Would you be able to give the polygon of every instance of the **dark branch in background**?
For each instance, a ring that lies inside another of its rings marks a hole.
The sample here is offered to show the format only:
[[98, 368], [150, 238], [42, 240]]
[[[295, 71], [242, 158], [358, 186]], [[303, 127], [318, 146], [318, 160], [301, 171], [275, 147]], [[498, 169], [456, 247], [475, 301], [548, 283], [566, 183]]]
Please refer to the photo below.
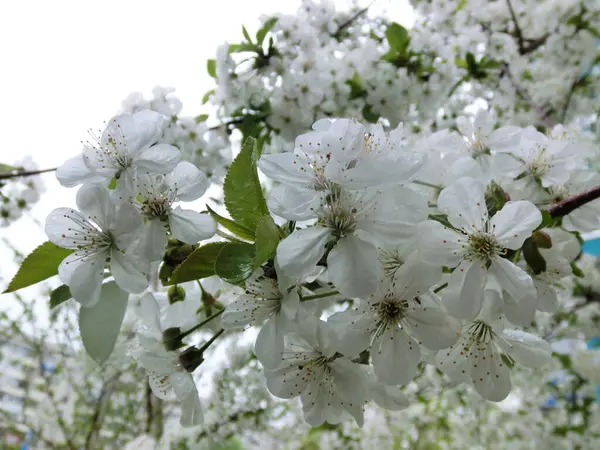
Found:
[[334, 38], [338, 39], [340, 36], [342, 31], [351, 25], [353, 22], [366, 13], [376, 0], [372, 0], [371, 3], [364, 8], [360, 10], [343, 23], [339, 25], [338, 29], [333, 35]]
[[0, 173], [0, 180], [21, 177], [37, 175], [49, 172], [57, 171], [57, 168], [51, 168], [49, 169], [36, 170], [28, 171], [15, 171], [8, 173]]
[[600, 185], [595, 187], [577, 195], [563, 200], [549, 207], [547, 210], [551, 217], [556, 218], [565, 216], [577, 209], [594, 200], [600, 198]]
[[515, 28], [515, 35], [516, 35], [519, 52], [521, 55], [525, 55], [534, 51], [545, 43], [550, 34], [547, 34], [538, 38], [532, 39], [528, 39], [524, 37], [522, 30], [519, 24], [514, 10], [512, 5], [511, 0], [506, 0], [507, 5]]
[[524, 45], [524, 39], [521, 28], [520, 27], [514, 10], [512, 6], [511, 0], [506, 0], [507, 5], [514, 25], [520, 53], [522, 54], [523, 49]]
[[522, 98], [526, 103], [534, 109], [542, 116], [541, 119], [544, 124], [551, 127], [557, 124], [550, 116], [552, 111], [549, 111], [535, 104], [532, 100], [530, 96], [517, 82], [510, 71], [510, 66], [505, 62], [500, 73], [500, 79], [505, 74], [513, 86], [518, 96]]

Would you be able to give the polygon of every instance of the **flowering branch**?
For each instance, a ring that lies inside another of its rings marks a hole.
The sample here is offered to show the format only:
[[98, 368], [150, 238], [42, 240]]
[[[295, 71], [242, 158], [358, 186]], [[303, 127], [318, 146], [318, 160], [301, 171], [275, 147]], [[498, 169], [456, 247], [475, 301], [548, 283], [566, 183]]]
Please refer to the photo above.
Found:
[[565, 199], [553, 205], [547, 209], [552, 218], [556, 218], [565, 216], [577, 209], [594, 200], [600, 198], [600, 185], [595, 187], [575, 196]]
[[55, 171], [58, 169], [56, 168], [52, 168], [48, 169], [37, 170], [25, 171], [15, 171], [8, 173], [0, 173], [0, 180], [8, 179], [13, 178], [19, 177], [32, 176]]

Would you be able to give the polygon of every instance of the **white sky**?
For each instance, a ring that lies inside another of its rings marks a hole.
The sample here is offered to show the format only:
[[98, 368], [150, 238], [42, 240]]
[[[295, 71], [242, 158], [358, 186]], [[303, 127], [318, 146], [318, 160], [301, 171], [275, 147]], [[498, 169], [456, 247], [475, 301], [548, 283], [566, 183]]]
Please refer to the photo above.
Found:
[[[122, 100], [133, 91], [149, 92], [156, 85], [175, 87], [184, 104], [184, 114], [201, 114], [201, 98], [206, 91], [212, 88], [212, 81], [206, 73], [206, 60], [214, 57], [217, 47], [225, 41], [240, 42], [242, 23], [253, 36], [258, 27], [260, 15], [279, 12], [292, 13], [300, 6], [300, 0], [172, 0], [168, 2], [153, 0], [27, 0], [0, 1], [0, 86], [4, 88], [0, 113], [0, 162], [10, 164], [30, 154], [41, 168], [55, 167], [81, 150], [80, 141], [87, 138], [87, 128], [97, 129], [118, 111]], [[46, 193], [32, 211], [33, 218], [42, 223], [49, 212], [56, 207], [74, 205], [75, 189], [62, 188], [56, 181], [53, 174], [44, 175]], [[21, 219], [9, 228], [0, 228], [0, 237], [8, 238], [22, 253], [27, 253], [46, 240], [40, 225], [29, 219]], [[413, 23], [413, 14], [406, 0], [378, 0], [370, 7], [370, 14], [385, 13], [389, 19], [405, 24]], [[8, 281], [16, 269], [4, 247], [0, 244], [0, 276]], [[34, 287], [23, 291], [24, 295], [34, 295], [40, 290]], [[342, 9], [350, 4], [350, 0], [335, 0]], [[371, 0], [357, 0], [362, 8]]]

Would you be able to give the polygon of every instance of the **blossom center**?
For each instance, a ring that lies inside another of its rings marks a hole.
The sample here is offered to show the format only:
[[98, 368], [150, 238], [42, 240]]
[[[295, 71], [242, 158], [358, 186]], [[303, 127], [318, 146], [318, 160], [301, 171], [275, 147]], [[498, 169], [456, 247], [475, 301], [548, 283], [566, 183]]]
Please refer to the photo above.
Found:
[[145, 199], [142, 203], [141, 210], [142, 215], [147, 218], [158, 218], [162, 220], [166, 220], [171, 210], [171, 203], [168, 198], [153, 198], [149, 199]]
[[495, 236], [489, 233], [476, 233], [468, 236], [469, 256], [471, 256], [481, 260], [487, 263], [491, 262], [492, 258], [502, 253], [503, 249], [498, 243]]

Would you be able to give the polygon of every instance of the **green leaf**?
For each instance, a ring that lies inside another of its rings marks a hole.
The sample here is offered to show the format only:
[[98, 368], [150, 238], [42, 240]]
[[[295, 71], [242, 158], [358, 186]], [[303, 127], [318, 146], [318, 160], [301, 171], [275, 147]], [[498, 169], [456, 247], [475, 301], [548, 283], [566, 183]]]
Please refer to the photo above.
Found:
[[103, 284], [99, 301], [91, 308], [81, 307], [79, 314], [79, 328], [84, 347], [91, 358], [99, 364], [101, 364], [107, 360], [111, 354], [115, 346], [126, 310], [129, 294], [123, 291], [113, 282]]
[[48, 241], [38, 247], [26, 257], [18, 271], [9, 284], [4, 293], [12, 292], [32, 285], [58, 274], [58, 267], [64, 258], [71, 254], [72, 250], [61, 248]]
[[393, 21], [386, 29], [385, 35], [391, 48], [395, 50], [399, 53], [404, 54], [409, 43], [409, 38], [408, 31], [401, 25]]
[[223, 248], [218, 255], [215, 264], [216, 274], [223, 279], [233, 284], [239, 283], [250, 277], [253, 271], [253, 265], [255, 254], [254, 246], [250, 244], [240, 243], [228, 243]]
[[169, 285], [205, 278], [216, 274], [215, 267], [215, 261], [219, 252], [228, 244], [225, 242], [213, 242], [197, 248], [174, 270], [167, 283], [162, 284]]
[[259, 223], [256, 229], [255, 241], [256, 251], [254, 263], [255, 268], [259, 266], [274, 256], [277, 247], [280, 239], [279, 230], [272, 217], [270, 216], [264, 216]]
[[459, 12], [460, 11], [467, 5], [468, 1], [469, 0], [459, 0], [459, 1], [456, 8], [455, 12]]
[[64, 284], [53, 290], [50, 294], [50, 309], [54, 308], [72, 298], [69, 287]]
[[207, 114], [201, 114], [199, 115], [194, 117], [194, 120], [196, 124], [198, 124], [202, 122], [204, 122], [208, 119], [209, 115]]
[[278, 18], [274, 17], [269, 19], [265, 22], [265, 23], [262, 28], [257, 31], [256, 36], [257, 43], [259, 46], [263, 43], [264, 39], [269, 31], [274, 27], [278, 20]]
[[372, 106], [366, 103], [362, 110], [362, 114], [364, 119], [368, 122], [373, 123], [377, 123], [377, 122], [379, 118], [379, 114], [374, 111]]
[[476, 76], [477, 73], [478, 75], [478, 68], [477, 63], [474, 56], [470, 51], [466, 55], [466, 61], [468, 68], [469, 71], [471, 75]]
[[544, 228], [551, 228], [555, 227], [560, 226], [561, 222], [561, 218], [553, 218], [547, 210], [543, 209], [541, 211], [542, 217], [542, 221], [541, 223], [536, 230], [540, 230]]
[[350, 86], [351, 90], [349, 99], [351, 100], [367, 96], [367, 91], [364, 86], [363, 82], [359, 75], [355, 72], [352, 78], [346, 81], [345, 83]]
[[206, 205], [209, 212], [216, 222], [239, 237], [246, 240], [253, 242], [255, 238], [254, 233], [248, 228], [230, 219], [224, 217], [220, 215], [207, 205]]
[[205, 93], [202, 99], [202, 104], [206, 104], [209, 100], [210, 96], [214, 94], [215, 92], [215, 90], [213, 89]]
[[244, 38], [246, 39], [248, 43], [252, 44], [252, 39], [251, 39], [249, 34], [246, 29], [245, 26], [242, 26], [242, 30]]
[[223, 187], [224, 193], [224, 201], [226, 208], [233, 220], [240, 223], [249, 229], [254, 233], [258, 224], [264, 215], [270, 215], [258, 177], [256, 161], [256, 140], [252, 138], [248, 138], [244, 143], [240, 152], [231, 165], [225, 178]]
[[208, 59], [207, 62], [207, 71], [210, 76], [214, 78], [217, 78], [216, 69], [216, 60], [214, 59]]

